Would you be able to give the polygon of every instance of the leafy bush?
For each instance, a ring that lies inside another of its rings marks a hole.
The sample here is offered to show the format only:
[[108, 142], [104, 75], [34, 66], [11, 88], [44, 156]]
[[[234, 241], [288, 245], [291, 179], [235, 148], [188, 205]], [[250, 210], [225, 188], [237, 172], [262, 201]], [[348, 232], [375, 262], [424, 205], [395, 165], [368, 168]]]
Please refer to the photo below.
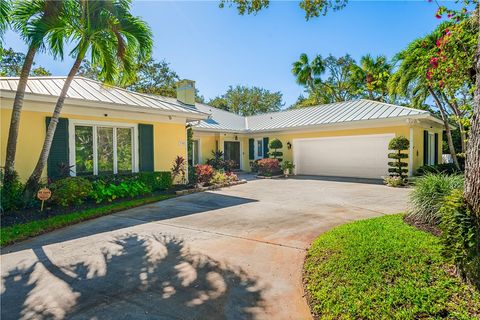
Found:
[[464, 177], [460, 175], [428, 174], [423, 177], [417, 179], [413, 190], [410, 195], [410, 201], [409, 208], [407, 215], [415, 220], [425, 223], [436, 225], [440, 222], [441, 214], [439, 210], [443, 203], [443, 198], [453, 190], [463, 188], [464, 181]]
[[198, 183], [207, 184], [209, 184], [214, 173], [214, 170], [212, 166], [207, 164], [200, 164], [195, 166], [195, 170], [197, 177], [197, 179]]
[[399, 187], [404, 185], [405, 183], [404, 179], [398, 176], [386, 176], [388, 177], [384, 177], [384, 182], [387, 186], [394, 187]]
[[186, 167], [186, 163], [185, 158], [181, 157], [182, 156], [177, 156], [175, 159], [171, 170], [172, 180], [175, 181], [177, 177], [180, 177], [180, 183], [184, 183], [185, 181]]
[[292, 173], [295, 167], [296, 166], [292, 163], [294, 162], [288, 161], [284, 161], [281, 166], [282, 170], [284, 171], [288, 170], [288, 173]]
[[113, 184], [118, 185], [123, 182], [138, 181], [143, 183], [153, 191], [166, 190], [172, 187], [172, 179], [171, 172], [165, 171], [159, 171], [155, 172], [150, 172], [130, 173], [103, 175], [96, 175], [82, 176], [87, 179], [93, 183], [98, 181], [102, 181], [108, 184]]
[[52, 202], [64, 207], [75, 205], [80, 205], [91, 195], [92, 191], [92, 183], [88, 180], [84, 178], [80, 177], [68, 177], [56, 181], [49, 186], [52, 191]]
[[238, 177], [237, 174], [236, 174], [232, 172], [226, 172], [226, 175], [228, 182], [233, 182], [238, 181]]
[[480, 289], [480, 226], [478, 220], [468, 208], [463, 197], [463, 192], [460, 188], [452, 191], [450, 195], [446, 196], [444, 203], [441, 209], [442, 220], [440, 226], [442, 233], [441, 239], [444, 245], [443, 252], [444, 256], [454, 262], [458, 269], [460, 276]]
[[280, 168], [279, 161], [278, 159], [269, 158], [265, 158], [258, 161], [258, 172], [260, 175], [269, 176], [276, 174], [281, 172]]
[[91, 197], [98, 203], [106, 201], [110, 202], [116, 199], [128, 197], [134, 197], [145, 194], [149, 193], [153, 190], [144, 183], [140, 181], [136, 180], [124, 181], [118, 184], [108, 183], [102, 180], [99, 180], [93, 183], [93, 190], [91, 193]]
[[282, 142], [278, 139], [274, 139], [270, 141], [269, 145], [269, 149], [273, 149], [274, 151], [269, 153], [269, 156], [273, 157], [274, 159], [278, 159], [280, 163], [282, 160], [283, 159], [279, 158], [283, 156], [283, 152], [279, 151], [276, 150], [284, 148]]
[[429, 173], [434, 173], [453, 174], [457, 174], [460, 172], [453, 163], [444, 163], [446, 164], [428, 165], [422, 166], [417, 169], [415, 173], [416, 176], [421, 176], [425, 175]]
[[260, 160], [256, 159], [258, 160], [250, 161], [250, 164], [251, 172], [255, 172], [254, 173], [258, 172], [259, 168], [258, 165], [258, 161]]
[[228, 182], [228, 178], [226, 174], [226, 173], [219, 171], [215, 171], [210, 181], [211, 184], [224, 184]]
[[399, 176], [403, 184], [407, 177], [406, 174], [409, 171], [404, 167], [408, 167], [408, 163], [401, 161], [408, 158], [408, 154], [402, 152], [409, 149], [409, 140], [403, 136], [399, 136], [392, 139], [389, 143], [389, 150], [395, 150], [397, 153], [389, 153], [388, 156], [389, 159], [395, 160], [388, 162], [389, 167], [388, 171], [391, 177]]
[[17, 172], [13, 172], [9, 182], [5, 184], [4, 177], [4, 172], [2, 168], [0, 171], [0, 200], [1, 211], [9, 211], [18, 209], [23, 206], [23, 201], [22, 196], [24, 185], [20, 181]]
[[213, 157], [206, 160], [206, 164], [210, 165], [216, 170], [223, 170], [227, 172], [231, 172], [232, 171], [238, 167], [238, 164], [233, 160], [225, 160], [224, 158], [224, 154], [222, 151], [218, 150], [217, 151], [213, 151], [211, 152], [212, 156]]

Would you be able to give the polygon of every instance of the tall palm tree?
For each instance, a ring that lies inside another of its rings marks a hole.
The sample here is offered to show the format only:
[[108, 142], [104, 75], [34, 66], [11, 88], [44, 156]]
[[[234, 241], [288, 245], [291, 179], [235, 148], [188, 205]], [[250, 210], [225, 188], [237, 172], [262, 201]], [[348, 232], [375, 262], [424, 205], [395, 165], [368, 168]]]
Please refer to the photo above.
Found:
[[[10, 19], [11, 1], [9, 0], [4, 0], [0, 1], [0, 40], [4, 41], [3, 40], [3, 36], [10, 23]], [[2, 48], [2, 45], [0, 41], [0, 48]]]
[[413, 107], [423, 106], [428, 96], [432, 97], [439, 111], [444, 124], [447, 138], [447, 143], [455, 165], [459, 170], [460, 168], [451, 133], [448, 113], [443, 101], [441, 90], [432, 86], [427, 79], [427, 74], [430, 56], [430, 51], [435, 48], [435, 44], [439, 36], [439, 32], [435, 31], [430, 34], [413, 42], [404, 50], [395, 56], [394, 60], [399, 63], [399, 67], [390, 79], [388, 84], [389, 90], [392, 95], [400, 95], [411, 99]]
[[91, 63], [95, 66], [101, 66], [100, 78], [107, 83], [113, 83], [120, 75], [125, 82], [133, 78], [138, 60], [143, 61], [149, 58], [153, 44], [151, 30], [144, 21], [130, 13], [130, 0], [79, 0], [69, 3], [67, 25], [65, 32], [76, 45], [70, 54], [76, 58], [69, 72], [57, 101], [37, 164], [26, 184], [24, 195], [26, 199], [31, 198], [37, 187], [48, 157], [56, 128], [69, 87], [89, 51]]
[[295, 75], [297, 83], [304, 86], [309, 90], [314, 91], [316, 84], [320, 81], [320, 77], [325, 71], [325, 66], [322, 59], [321, 55], [316, 55], [312, 61], [310, 62], [306, 53], [302, 53], [298, 61], [294, 62], [292, 68], [292, 73]]
[[[44, 0], [35, 0], [31, 1], [23, 1], [15, 2], [11, 9], [13, 28], [20, 32], [22, 36], [28, 45], [28, 49], [20, 75], [16, 93], [13, 104], [6, 151], [5, 170], [5, 175], [4, 177], [6, 184], [13, 179], [17, 143], [20, 119], [24, 96], [29, 74], [37, 51], [42, 50], [47, 50], [53, 53], [55, 57], [63, 58], [63, 47], [64, 37], [62, 36], [65, 25], [63, 24], [64, 20], [60, 17], [64, 12], [66, 1]], [[9, 3], [6, 1], [0, 1], [3, 3]]]
[[360, 65], [353, 65], [352, 70], [352, 79], [360, 84], [360, 87], [362, 91], [366, 89], [367, 97], [372, 100], [386, 101], [388, 93], [387, 83], [392, 71], [392, 65], [384, 55], [380, 55], [375, 57], [368, 54], [360, 58]]

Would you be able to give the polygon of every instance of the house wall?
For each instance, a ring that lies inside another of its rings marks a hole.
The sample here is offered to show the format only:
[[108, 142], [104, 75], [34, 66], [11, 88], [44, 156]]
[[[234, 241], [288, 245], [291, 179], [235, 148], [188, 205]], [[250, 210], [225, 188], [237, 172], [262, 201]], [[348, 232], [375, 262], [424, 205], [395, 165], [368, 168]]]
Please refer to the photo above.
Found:
[[[268, 137], [270, 141], [276, 138], [283, 142], [283, 149], [278, 151], [283, 151], [283, 159], [293, 161], [294, 139], [324, 137], [364, 135], [393, 133], [396, 136], [404, 136], [411, 141], [411, 136], [410, 128], [412, 128], [413, 144], [412, 156], [408, 157], [412, 160], [412, 167], [413, 171], [423, 165], [423, 131], [428, 130], [433, 133], [439, 133], [439, 161], [441, 161], [442, 131], [442, 127], [432, 127], [425, 125], [417, 124], [414, 126], [396, 126], [372, 128], [368, 128], [341, 130], [321, 131], [297, 132], [263, 133], [247, 135], [237, 135], [237, 139], [242, 143], [242, 169], [249, 172], [250, 168], [248, 138], [259, 138]], [[223, 151], [223, 141], [228, 140], [234, 140], [235, 135], [231, 134], [218, 134], [198, 132], [194, 132], [194, 137], [200, 137], [202, 144], [202, 154], [203, 160], [210, 157], [210, 151], [214, 149], [215, 145], [215, 140], [219, 141], [219, 148]], [[291, 149], [287, 149], [287, 141], [293, 145]]]
[[[137, 114], [131, 114], [127, 112], [109, 111], [107, 118], [104, 111], [94, 109], [86, 111], [80, 108], [65, 105], [61, 118], [121, 123], [150, 124], [154, 125], [154, 171], [169, 171], [176, 156], [179, 155], [186, 158], [186, 132], [185, 127], [186, 119], [176, 117], [172, 119], [165, 117]], [[22, 180], [26, 180], [33, 170], [40, 153], [46, 132], [46, 125], [45, 118], [51, 116], [52, 112], [48, 110], [54, 107], [50, 104], [26, 101], [21, 116], [15, 168]], [[1, 99], [0, 156], [1, 166], [5, 164], [5, 157], [11, 113], [12, 99]], [[36, 109], [41, 111], [31, 111]]]

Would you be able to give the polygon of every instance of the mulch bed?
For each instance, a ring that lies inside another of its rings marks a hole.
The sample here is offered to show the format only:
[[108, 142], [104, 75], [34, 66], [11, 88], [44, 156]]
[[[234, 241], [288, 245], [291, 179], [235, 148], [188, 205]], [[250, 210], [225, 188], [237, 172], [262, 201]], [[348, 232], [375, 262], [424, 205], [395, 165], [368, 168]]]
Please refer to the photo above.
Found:
[[405, 215], [403, 219], [406, 223], [418, 229], [432, 234], [438, 237], [441, 236], [442, 232], [437, 226], [433, 226], [429, 224], [418, 221], [412, 218], [407, 215]]

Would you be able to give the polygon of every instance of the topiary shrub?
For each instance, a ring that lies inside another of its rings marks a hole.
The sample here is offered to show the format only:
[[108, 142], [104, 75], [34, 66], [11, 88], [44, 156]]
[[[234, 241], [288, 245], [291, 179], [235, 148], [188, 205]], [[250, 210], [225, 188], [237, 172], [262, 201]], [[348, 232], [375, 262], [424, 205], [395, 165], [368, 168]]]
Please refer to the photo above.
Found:
[[79, 205], [83, 203], [91, 194], [93, 189], [92, 187], [92, 183], [86, 179], [81, 177], [69, 177], [55, 181], [49, 186], [52, 191], [52, 202], [64, 207], [75, 205]]
[[276, 150], [284, 148], [282, 142], [278, 139], [274, 139], [270, 141], [269, 145], [269, 149], [271, 149], [275, 150], [268, 155], [276, 160], [277, 158], [280, 163], [282, 160], [283, 159], [279, 158], [283, 156], [283, 152], [279, 151]]
[[450, 194], [455, 189], [459, 189], [463, 188], [464, 182], [464, 177], [461, 175], [428, 174], [423, 177], [416, 179], [413, 190], [410, 194], [410, 198], [409, 207], [407, 211], [407, 216], [415, 221], [432, 225], [438, 225], [441, 220], [441, 214], [440, 210], [445, 196]]
[[408, 165], [408, 163], [401, 161], [408, 158], [408, 154], [402, 152], [409, 149], [409, 140], [403, 136], [399, 136], [392, 139], [389, 143], [389, 150], [394, 150], [397, 152], [388, 154], [388, 158], [394, 160], [387, 163], [390, 167], [388, 170], [391, 177], [399, 176], [404, 182], [406, 180], [408, 171], [406, 168]]
[[446, 196], [443, 205], [440, 210], [441, 211], [442, 219], [440, 226], [442, 233], [441, 239], [444, 245], [443, 251], [443, 255], [457, 265], [457, 273], [465, 280], [480, 289], [480, 226], [477, 220], [469, 209], [463, 197], [463, 190], [457, 189], [452, 191], [450, 195]]

